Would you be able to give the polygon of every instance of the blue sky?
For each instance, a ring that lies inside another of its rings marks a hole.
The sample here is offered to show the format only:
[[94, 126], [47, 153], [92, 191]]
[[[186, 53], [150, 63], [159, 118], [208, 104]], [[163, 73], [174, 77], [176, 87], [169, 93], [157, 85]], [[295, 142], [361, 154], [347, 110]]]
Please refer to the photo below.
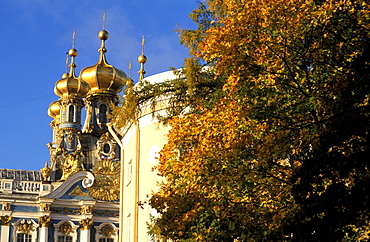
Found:
[[100, 42], [96, 34], [103, 28], [102, 18], [105, 10], [107, 15], [105, 28], [109, 33], [109, 38], [106, 43], [108, 63], [128, 73], [127, 68], [131, 59], [132, 63], [132, 78], [137, 80], [139, 65], [136, 58], [141, 54], [141, 37], [145, 35], [145, 54], [148, 59], [145, 68], [148, 76], [167, 70], [171, 67], [180, 67], [188, 54], [188, 50], [179, 44], [178, 34], [173, 31], [179, 27], [192, 29], [196, 26], [188, 16], [190, 12], [197, 7], [198, 0], [107, 0], [103, 1], [85, 0], [0, 0], [0, 18], [2, 25], [2, 33], [0, 39], [1, 52], [0, 65], [1, 74], [0, 83], [2, 92], [0, 96], [0, 168], [39, 170], [49, 158], [49, 152], [46, 143], [51, 142], [52, 131], [49, 125], [52, 119], [47, 115], [47, 109], [50, 103], [58, 99], [53, 90], [55, 84], [66, 70], [65, 61], [65, 54], [71, 48], [73, 28], [76, 30], [75, 47], [80, 54], [76, 57], [77, 73], [83, 68], [94, 64], [98, 61]]

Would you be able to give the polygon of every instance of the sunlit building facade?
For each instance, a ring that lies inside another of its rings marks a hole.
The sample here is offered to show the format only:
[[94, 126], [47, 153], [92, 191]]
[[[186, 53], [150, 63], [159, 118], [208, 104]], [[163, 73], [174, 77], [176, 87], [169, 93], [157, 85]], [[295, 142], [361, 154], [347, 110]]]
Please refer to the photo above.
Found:
[[[79, 53], [73, 47], [69, 52], [69, 73], [63, 74], [62, 78], [55, 83], [54, 92], [60, 98], [49, 105], [48, 113], [51, 118], [52, 140], [47, 145], [50, 152], [50, 159], [40, 171], [32, 171], [8, 169], [0, 169], [0, 241], [35, 242], [90, 242], [151, 241], [147, 234], [147, 224], [149, 217], [156, 214], [146, 203], [141, 204], [157, 187], [157, 183], [160, 179], [152, 169], [158, 162], [158, 153], [165, 143], [168, 127], [160, 126], [150, 112], [144, 112], [138, 121], [121, 130], [117, 130], [110, 124], [113, 105], [118, 105], [118, 96], [128, 80], [126, 73], [107, 63], [105, 42], [109, 38], [106, 30], [98, 32], [101, 43], [98, 62], [94, 65], [82, 69], [77, 78], [75, 71], [75, 59]], [[162, 81], [172, 77], [171, 71], [146, 78], [150, 82]], [[144, 64], [146, 59], [143, 54], [138, 58], [141, 64], [140, 79], [144, 78]]]

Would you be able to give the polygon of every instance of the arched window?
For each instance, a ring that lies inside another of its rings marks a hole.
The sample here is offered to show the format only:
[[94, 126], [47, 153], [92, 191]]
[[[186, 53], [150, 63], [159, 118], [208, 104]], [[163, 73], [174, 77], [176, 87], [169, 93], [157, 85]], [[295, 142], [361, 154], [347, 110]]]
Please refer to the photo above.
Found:
[[102, 123], [107, 123], [107, 114], [108, 108], [106, 104], [101, 104], [99, 107], [99, 123], [104, 124]]
[[16, 238], [16, 242], [31, 242], [32, 240], [32, 235], [24, 233], [18, 233]]
[[[20, 219], [13, 223], [14, 228], [12, 232], [12, 241], [17, 242], [36, 242], [37, 236], [37, 229], [39, 225], [32, 219]], [[1, 230], [0, 233], [1, 235]]]
[[103, 146], [103, 152], [107, 154], [111, 151], [111, 148], [109, 143], [105, 143]]
[[114, 224], [105, 222], [106, 223], [103, 223], [98, 226], [94, 226], [96, 231], [95, 236], [95, 241], [98, 242], [117, 242], [118, 240], [118, 229]]
[[75, 116], [75, 109], [74, 105], [70, 105], [68, 108], [68, 122], [74, 122]]
[[72, 236], [60, 235], [62, 236], [58, 236], [58, 241], [56, 242], [72, 242], [73, 237]]
[[58, 224], [53, 224], [55, 229], [54, 230], [54, 237], [53, 241], [58, 242], [73, 242], [77, 241], [77, 237], [78, 235], [77, 230], [79, 227], [79, 225], [75, 225], [72, 221], [65, 220], [61, 220]]

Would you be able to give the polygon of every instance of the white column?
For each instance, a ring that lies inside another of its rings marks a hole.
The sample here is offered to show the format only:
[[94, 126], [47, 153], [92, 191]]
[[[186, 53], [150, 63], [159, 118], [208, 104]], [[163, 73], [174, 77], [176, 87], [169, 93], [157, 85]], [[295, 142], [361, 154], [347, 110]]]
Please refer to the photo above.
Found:
[[3, 225], [1, 226], [0, 237], [0, 241], [7, 242], [9, 241], [9, 236], [10, 226], [8, 225]]
[[12, 217], [8, 215], [3, 215], [5, 216], [0, 216], [0, 221], [2, 222], [0, 234], [0, 241], [2, 242], [6, 242], [10, 241], [10, 237], [9, 239], [10, 233], [10, 223], [12, 219]]
[[81, 237], [81, 241], [88, 242], [90, 242], [90, 229], [83, 229], [82, 227], [81, 231], [81, 235], [80, 233]]
[[49, 216], [45, 215], [39, 218], [40, 233], [39, 234], [39, 242], [48, 242], [48, 226], [51, 220], [51, 218]]
[[40, 230], [39, 242], [48, 242], [48, 228], [46, 227], [41, 227]]
[[80, 221], [81, 227], [80, 236], [81, 234], [80, 241], [86, 242], [90, 242], [90, 228], [93, 223], [93, 220], [89, 218], [87, 218]]

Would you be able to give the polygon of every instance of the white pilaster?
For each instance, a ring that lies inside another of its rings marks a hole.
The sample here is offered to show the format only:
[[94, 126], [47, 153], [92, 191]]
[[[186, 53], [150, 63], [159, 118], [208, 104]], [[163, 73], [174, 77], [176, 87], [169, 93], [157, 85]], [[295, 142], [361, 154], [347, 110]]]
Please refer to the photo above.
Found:
[[85, 228], [81, 230], [80, 232], [81, 238], [80, 236], [80, 241], [89, 242], [90, 242], [90, 229], [85, 229]]
[[0, 241], [5, 242], [11, 241], [9, 240], [9, 236], [10, 226], [8, 225], [1, 225], [0, 237]]
[[48, 242], [48, 227], [41, 227], [40, 230], [39, 238], [39, 242]]

